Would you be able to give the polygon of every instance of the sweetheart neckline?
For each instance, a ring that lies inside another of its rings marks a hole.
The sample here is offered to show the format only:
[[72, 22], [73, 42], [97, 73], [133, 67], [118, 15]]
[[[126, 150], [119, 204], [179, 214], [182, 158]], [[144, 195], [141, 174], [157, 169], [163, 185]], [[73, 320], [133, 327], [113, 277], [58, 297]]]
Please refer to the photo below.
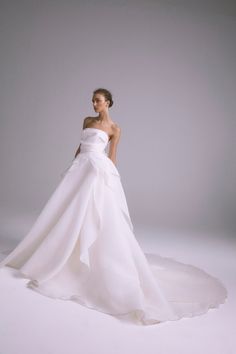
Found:
[[99, 130], [105, 133], [108, 139], [108, 142], [110, 138], [107, 132], [101, 129], [92, 127], [89, 127], [85, 128], [82, 130], [91, 129]]

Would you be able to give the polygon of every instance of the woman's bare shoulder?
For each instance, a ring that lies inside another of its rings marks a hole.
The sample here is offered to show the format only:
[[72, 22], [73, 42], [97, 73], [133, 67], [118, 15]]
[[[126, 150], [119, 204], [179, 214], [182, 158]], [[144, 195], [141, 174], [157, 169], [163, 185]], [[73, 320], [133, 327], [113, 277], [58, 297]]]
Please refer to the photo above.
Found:
[[86, 128], [89, 123], [95, 118], [88, 116], [84, 118], [83, 124], [83, 128]]
[[119, 133], [121, 130], [120, 126], [116, 123], [114, 121], [111, 127], [111, 129], [112, 129], [114, 133]]
[[116, 139], [114, 140], [118, 140], [120, 136], [121, 132], [121, 130], [120, 126], [116, 123], [114, 122], [111, 127], [111, 138]]

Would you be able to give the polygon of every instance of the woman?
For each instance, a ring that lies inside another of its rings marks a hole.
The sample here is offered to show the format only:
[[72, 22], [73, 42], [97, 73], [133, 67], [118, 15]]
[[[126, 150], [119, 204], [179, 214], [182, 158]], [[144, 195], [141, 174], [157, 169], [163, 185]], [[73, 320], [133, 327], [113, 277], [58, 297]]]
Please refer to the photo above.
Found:
[[[120, 129], [118, 125], [112, 121], [109, 115], [109, 111], [108, 110], [113, 104], [112, 96], [110, 92], [104, 89], [94, 91], [93, 99], [92, 99], [94, 110], [99, 113], [98, 117], [88, 117], [84, 119], [83, 129], [92, 127], [101, 129], [107, 133], [109, 137], [110, 144], [109, 153], [108, 157], [112, 160], [115, 165], [116, 161], [116, 151], [117, 145], [119, 141], [120, 135]], [[75, 159], [80, 151], [81, 143], [75, 155]]]
[[[41, 212], [28, 234], [8, 256], [0, 264], [0, 268], [5, 265], [18, 269], [21, 275], [29, 279], [28, 287], [42, 294], [50, 297], [76, 301], [80, 304], [137, 324], [146, 325], [202, 314], [212, 307], [217, 307], [226, 300], [227, 292], [220, 281], [198, 268], [156, 255], [144, 254], [136, 239], [119, 173], [116, 167], [116, 156], [121, 130], [117, 124], [113, 122], [109, 114], [109, 109], [113, 104], [112, 95], [107, 89], [99, 88], [93, 92], [93, 107], [98, 116], [85, 118], [79, 147], [71, 165], [66, 171], [61, 181]], [[109, 154], [104, 151], [109, 144]]]

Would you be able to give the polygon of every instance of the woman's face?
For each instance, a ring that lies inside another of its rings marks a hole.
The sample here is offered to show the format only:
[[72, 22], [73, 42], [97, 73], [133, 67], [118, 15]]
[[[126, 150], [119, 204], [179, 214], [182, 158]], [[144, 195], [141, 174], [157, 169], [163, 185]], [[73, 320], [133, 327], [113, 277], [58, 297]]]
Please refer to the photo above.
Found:
[[93, 105], [95, 112], [101, 112], [105, 110], [107, 110], [109, 103], [109, 101], [105, 101], [105, 99], [104, 95], [97, 93], [93, 96], [92, 103], [93, 101]]

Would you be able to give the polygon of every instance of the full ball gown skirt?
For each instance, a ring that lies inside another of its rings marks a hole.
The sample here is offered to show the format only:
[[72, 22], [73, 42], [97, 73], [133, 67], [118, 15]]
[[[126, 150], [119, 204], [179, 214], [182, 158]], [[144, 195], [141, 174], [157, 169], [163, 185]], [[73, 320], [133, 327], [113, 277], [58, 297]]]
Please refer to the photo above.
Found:
[[81, 145], [80, 152], [62, 176], [59, 184], [46, 204], [27, 235], [0, 264], [0, 268], [5, 265], [19, 270], [21, 274], [29, 280], [26, 286], [46, 296], [67, 300], [72, 300], [90, 308], [142, 325], [148, 325], [202, 314], [224, 302], [228, 292], [219, 280], [199, 268], [157, 255], [144, 254], [136, 239], [119, 173], [115, 165], [107, 155], [105, 149], [109, 142], [109, 138], [106, 132], [97, 128], [85, 128], [81, 133]]

